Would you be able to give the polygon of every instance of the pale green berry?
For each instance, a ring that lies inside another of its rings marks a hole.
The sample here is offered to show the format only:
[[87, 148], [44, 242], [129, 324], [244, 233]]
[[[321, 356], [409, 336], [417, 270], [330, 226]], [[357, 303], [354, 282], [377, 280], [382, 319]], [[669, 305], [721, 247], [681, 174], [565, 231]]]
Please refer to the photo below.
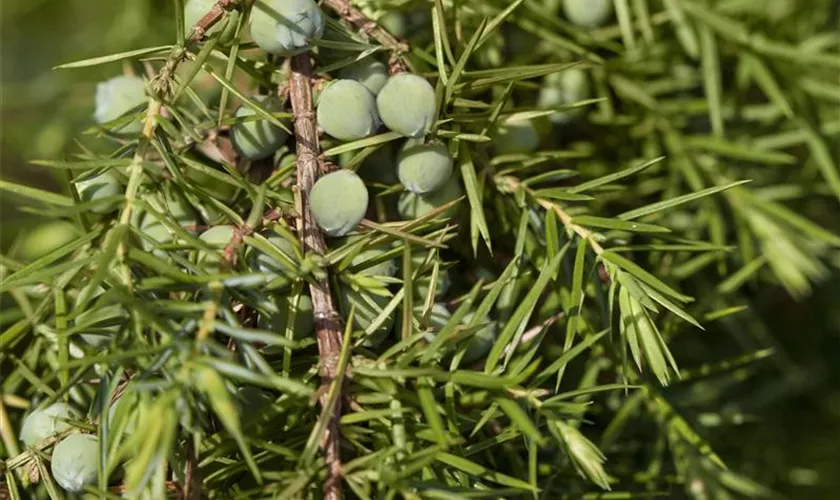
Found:
[[[426, 194], [418, 194], [408, 191], [403, 192], [400, 197], [398, 203], [398, 211], [401, 217], [405, 220], [418, 218], [423, 216], [435, 209], [457, 199], [463, 195], [463, 190], [454, 174], [440, 189]], [[455, 205], [439, 214], [440, 217], [450, 217], [457, 211], [457, 205]]]
[[[262, 273], [273, 274], [285, 274], [289, 272], [288, 267], [274, 257], [254, 247], [251, 252], [251, 266]], [[295, 253], [293, 244], [283, 237], [275, 234], [267, 237], [268, 242], [275, 246], [278, 251], [294, 262], [295, 258]]]
[[297, 299], [297, 304], [295, 308], [294, 296], [282, 296], [277, 298], [276, 302], [279, 312], [269, 316], [265, 315], [261, 315], [258, 326], [262, 329], [284, 336], [287, 328], [289, 319], [293, 313], [295, 317], [294, 322], [292, 339], [301, 339], [310, 336], [314, 330], [313, 304], [310, 297], [304, 294], [300, 294]]
[[320, 9], [313, 0], [257, 0], [253, 7], [251, 15], [251, 35], [254, 42], [261, 48], [270, 53], [281, 56], [292, 56], [306, 51], [311, 48], [311, 40], [316, 40], [322, 37], [324, 29], [324, 17]]
[[398, 158], [398, 174], [400, 181], [409, 191], [419, 194], [429, 193], [440, 189], [450, 179], [453, 169], [453, 161], [445, 144], [438, 142], [425, 143], [421, 138], [407, 141], [400, 151]]
[[318, 125], [329, 135], [341, 141], [351, 141], [361, 139], [374, 133], [380, 124], [374, 96], [364, 85], [354, 80], [345, 79], [331, 82], [322, 92], [319, 98], [316, 112]]
[[[76, 187], [79, 197], [82, 202], [91, 202], [110, 197], [113, 197], [122, 194], [122, 187], [116, 177], [111, 172], [106, 172], [91, 178], [75, 182]], [[95, 213], [102, 214], [114, 211], [118, 208], [115, 204], [105, 205], [94, 205], [90, 210]]]
[[[259, 160], [273, 155], [285, 142], [288, 138], [287, 131], [275, 124], [264, 118], [235, 124], [231, 126], [231, 140], [237, 152], [242, 156], [251, 160]], [[253, 96], [253, 100], [264, 109], [270, 113], [282, 111], [282, 103], [277, 98], [266, 96]], [[237, 109], [235, 114], [237, 118], [244, 118], [257, 115], [257, 111], [246, 104]]]
[[221, 225], [212, 227], [200, 235], [198, 238], [217, 250], [217, 252], [211, 252], [199, 251], [199, 262], [210, 264], [210, 269], [215, 270], [222, 260], [222, 254], [225, 248], [233, 238], [235, 230], [234, 226], [228, 225]]
[[384, 29], [389, 33], [398, 38], [405, 38], [408, 32], [406, 15], [402, 12], [397, 10], [393, 10], [385, 13], [376, 20], [377, 25]]
[[[161, 221], [147, 213], [143, 213], [140, 217], [139, 227], [145, 238], [141, 238], [141, 244], [143, 249], [148, 252], [152, 252], [160, 258], [166, 258], [166, 252], [155, 248], [170, 243], [175, 239], [175, 233]], [[179, 196], [175, 195], [165, 197], [165, 204], [169, 214], [164, 214], [175, 221], [189, 233], [194, 233], [194, 227], [198, 221], [197, 216], [192, 207], [188, 202]]]
[[[188, 168], [184, 170], [184, 178], [189, 180], [191, 184], [200, 188], [210, 194], [214, 198], [219, 201], [226, 202], [233, 200], [239, 191], [241, 189], [230, 183], [221, 181], [217, 178], [207, 173], [203, 169], [195, 168]], [[214, 163], [209, 161], [205, 158], [193, 159], [192, 160], [202, 164], [209, 170], [222, 170]], [[206, 210], [209, 218], [206, 222], [212, 222], [218, 219], [219, 211], [215, 208], [207, 205]]]
[[527, 119], [507, 119], [499, 127], [493, 143], [496, 153], [500, 155], [510, 154], [527, 153], [535, 150], [539, 147], [540, 141], [539, 132], [531, 121]]
[[[361, 330], [368, 330], [380, 316], [390, 301], [391, 297], [374, 294], [363, 290], [357, 291], [348, 286], [338, 286], [339, 310], [344, 318], [348, 318], [351, 308], [354, 307], [354, 327]], [[389, 314], [384, 320], [366, 339], [363, 345], [370, 347], [376, 347], [381, 344], [391, 331], [393, 327], [394, 319], [393, 314]]]
[[29, 262], [37, 259], [74, 241], [81, 235], [76, 225], [67, 221], [57, 220], [36, 225], [30, 232], [26, 233], [17, 249], [16, 255], [24, 262]]
[[357, 171], [358, 175], [367, 183], [375, 183], [389, 186], [399, 182], [397, 174], [396, 157], [393, 146], [389, 143], [386, 143], [363, 160]]
[[401, 73], [390, 77], [376, 97], [377, 108], [382, 122], [391, 130], [407, 137], [419, 138], [428, 133], [434, 122], [436, 111], [436, 101], [434, 89], [426, 79], [416, 75], [405, 73]]
[[99, 444], [96, 436], [89, 434], [72, 434], [61, 441], [54, 447], [51, 459], [51, 470], [54, 480], [64, 489], [69, 492], [79, 492], [83, 490], [85, 485], [91, 485], [96, 483], [99, 458]]
[[343, 236], [354, 230], [364, 217], [367, 210], [369, 199], [368, 191], [360, 177], [350, 170], [340, 170], [328, 174], [320, 178], [311, 189], [309, 200], [313, 217], [320, 228], [330, 236]]
[[[438, 303], [434, 303], [430, 312], [428, 322], [424, 327], [432, 330], [426, 338], [430, 342], [434, 339], [434, 335], [447, 325], [451, 317], [451, 314], [444, 304]], [[423, 324], [423, 317], [424, 305], [417, 305], [414, 309], [414, 317], [418, 324]], [[401, 318], [397, 318], [396, 325], [396, 333], [398, 338], [402, 338], [402, 323]]]
[[340, 79], [348, 79], [357, 81], [367, 88], [374, 95], [378, 94], [387, 81], [389, 75], [387, 67], [381, 62], [372, 57], [368, 57], [340, 69], [338, 75]]
[[[412, 274], [418, 276], [414, 281], [414, 295], [417, 299], [425, 301], [430, 289], [433, 271], [433, 262], [426, 263], [428, 252], [419, 252], [412, 254], [411, 258], [412, 266]], [[435, 297], [440, 298], [446, 294], [451, 284], [450, 270], [439, 265], [438, 276], [435, 286]], [[421, 274], [416, 274], [419, 269]]]
[[351, 261], [352, 266], [359, 268], [358, 273], [364, 275], [369, 276], [392, 277], [396, 272], [397, 267], [393, 259], [378, 261], [376, 259], [386, 251], [374, 248], [359, 252]]
[[[497, 324], [486, 317], [476, 324], [483, 326], [470, 337], [466, 350], [461, 360], [464, 363], [472, 363], [484, 357], [491, 349], [496, 339], [497, 333]], [[468, 324], [474, 316], [474, 312], [469, 312], [461, 319], [464, 325]]]
[[60, 419], [80, 420], [81, 416], [79, 412], [67, 404], [59, 402], [42, 409], [36, 409], [25, 418], [22, 424], [20, 435], [20, 439], [25, 445], [32, 446], [45, 439], [70, 428], [70, 424]]
[[[582, 70], [574, 68], [568, 70], [552, 74], [544, 79], [544, 85], [540, 90], [537, 103], [538, 109], [550, 109], [584, 100], [590, 97], [590, 86], [587, 73]], [[557, 111], [548, 117], [555, 124], [568, 123], [579, 110]]]
[[[116, 119], [147, 102], [144, 83], [143, 79], [135, 76], [118, 76], [97, 84], [95, 98], [95, 111], [94, 116], [97, 123], [102, 124]], [[142, 129], [142, 122], [138, 119], [120, 128], [119, 132], [130, 134], [139, 133]]]
[[[452, 283], [449, 268], [445, 269], [440, 269], [438, 273], [438, 278], [435, 285], [435, 298], [439, 299], [445, 295], [449, 289]], [[427, 275], [416, 279], [414, 283], [415, 284], [414, 291], [415, 296], [421, 300], [424, 300], [428, 296], [431, 284], [431, 271], [429, 271]]]
[[568, 20], [576, 25], [586, 28], [594, 28], [602, 25], [612, 16], [614, 7], [613, 0], [563, 0], [563, 10]]
[[[234, 41], [237, 26], [240, 16], [239, 10], [233, 9], [228, 12], [225, 18], [209, 29], [206, 35], [211, 36], [221, 33], [219, 36], [219, 43], [224, 46], [229, 45]], [[184, 8], [185, 33], [188, 34], [193, 26], [199, 22], [207, 13], [209, 13], [217, 2], [217, 0], [188, 0]]]

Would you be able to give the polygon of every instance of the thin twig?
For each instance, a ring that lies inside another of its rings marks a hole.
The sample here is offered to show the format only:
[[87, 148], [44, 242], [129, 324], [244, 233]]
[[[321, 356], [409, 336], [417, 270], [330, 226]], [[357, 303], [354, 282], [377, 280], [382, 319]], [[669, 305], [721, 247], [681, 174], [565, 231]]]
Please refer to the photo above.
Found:
[[180, 63], [187, 59], [189, 53], [188, 49], [195, 43], [203, 40], [210, 29], [224, 18], [228, 12], [233, 10], [241, 4], [243, 0], [218, 0], [213, 6], [191, 29], [183, 45], [174, 47], [171, 52], [164, 66], [153, 83], [153, 87], [162, 94], [167, 95], [171, 92], [172, 88], [173, 77]]
[[538, 197], [533, 190], [516, 178], [512, 176], [505, 176], [504, 179], [506, 186], [512, 192], [518, 189], [523, 189], [539, 203], [543, 208], [554, 212], [567, 229], [571, 230], [588, 243], [597, 255], [601, 255], [605, 250], [595, 238], [594, 234], [586, 228], [573, 222], [573, 218], [559, 205], [550, 201]]
[[185, 482], [183, 486], [183, 494], [184, 500], [200, 500], [202, 496], [200, 472], [199, 473], [198, 461], [192, 441], [187, 443], [187, 449]]
[[349, 0], [323, 0], [322, 4], [335, 11], [341, 18], [357, 27], [366, 38], [373, 39], [377, 41], [392, 53], [390, 63], [391, 69], [391, 73], [399, 73], [407, 71], [406, 62], [403, 57], [409, 50], [409, 45], [405, 42], [396, 38], [360, 11], [350, 5]]
[[[297, 187], [302, 201], [301, 205], [299, 225], [304, 251], [324, 255], [326, 248], [323, 235], [315, 223], [309, 207], [308, 197], [312, 187], [320, 174], [318, 137], [314, 119], [311, 84], [312, 69], [309, 54], [301, 54], [292, 59], [290, 83], [290, 98], [295, 121]], [[328, 277], [313, 281], [309, 285], [321, 365], [320, 370], [323, 385], [328, 386], [336, 377], [342, 341], [339, 316], [332, 299]], [[343, 497], [341, 489], [341, 477], [339, 422], [341, 411], [341, 396], [336, 401], [321, 447], [325, 451], [328, 473], [323, 487], [325, 500], [339, 500]], [[323, 406], [329, 402], [326, 391], [319, 400]]]

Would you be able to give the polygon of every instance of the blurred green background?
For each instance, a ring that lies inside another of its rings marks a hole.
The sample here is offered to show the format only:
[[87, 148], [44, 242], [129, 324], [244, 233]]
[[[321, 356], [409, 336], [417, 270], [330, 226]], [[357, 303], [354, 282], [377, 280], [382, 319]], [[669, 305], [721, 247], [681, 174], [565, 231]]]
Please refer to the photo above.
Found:
[[[790, 498], [838, 498], [840, 488], [840, 280], [836, 277], [815, 290], [814, 296], [798, 304], [778, 289], [753, 289], [753, 310], [765, 321], [744, 323], [745, 341], [737, 342], [717, 328], [681, 341], [674, 351], [684, 368], [769, 346], [776, 349], [776, 355], [758, 369], [743, 373], [740, 381], [710, 379], [703, 392], [687, 401], [674, 400], [687, 417], [705, 422], [704, 434], [731, 467], [770, 486]], [[2, 70], [0, 144], [0, 177], [58, 190], [56, 173], [26, 164], [33, 158], [60, 158], [80, 131], [92, 123], [94, 84], [123, 70], [119, 64], [76, 70], [52, 71], [52, 67], [63, 62], [171, 42], [174, 38], [173, 2], [166, 0], [2, 0], [0, 29]], [[17, 210], [7, 196], [0, 197], [0, 245], [5, 250], [21, 227], [30, 224], [34, 216]], [[731, 421], [704, 421], [703, 411], [710, 409], [732, 416]]]
[[[0, 91], [2, 130], [0, 137], [0, 173], [4, 179], [25, 180], [29, 184], [56, 189], [59, 185], [54, 176], [63, 174], [35, 168], [27, 164], [29, 159], [61, 157], [80, 130], [92, 124], [93, 102], [95, 83], [121, 72], [120, 63], [77, 70], [51, 70], [54, 66], [65, 62], [143, 47], [170, 43], [174, 38], [173, 1], [164, 0], [3, 0], [0, 10], [0, 40], [2, 85]], [[19, 227], [27, 225], [31, 216], [19, 212], [5, 196], [0, 195], [0, 245], [5, 251]]]

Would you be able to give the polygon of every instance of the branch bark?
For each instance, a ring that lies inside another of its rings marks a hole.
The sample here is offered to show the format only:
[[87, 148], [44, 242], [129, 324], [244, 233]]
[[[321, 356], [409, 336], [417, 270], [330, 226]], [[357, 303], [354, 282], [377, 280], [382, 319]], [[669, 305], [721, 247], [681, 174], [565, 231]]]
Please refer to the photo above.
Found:
[[[322, 173], [319, 158], [320, 151], [313, 109], [311, 84], [312, 70], [309, 54], [304, 53], [293, 58], [291, 67], [290, 88], [290, 98], [295, 121], [297, 184], [302, 203], [299, 226], [305, 254], [309, 251], [323, 256], [326, 249], [323, 234], [315, 223], [310, 210], [308, 197], [314, 183]], [[336, 378], [342, 340], [339, 316], [330, 292], [329, 279], [326, 277], [310, 284], [310, 295], [312, 300], [317, 341], [321, 362], [320, 370], [323, 385], [327, 386]], [[341, 489], [341, 475], [339, 423], [341, 412], [341, 396], [334, 406], [321, 446], [325, 453], [329, 473], [324, 484], [324, 500], [339, 500], [343, 497]], [[319, 397], [322, 405], [328, 405], [327, 390]]]
[[390, 63], [392, 73], [407, 72], [406, 63], [402, 56], [409, 51], [409, 47], [407, 43], [395, 37], [374, 22], [363, 13], [350, 5], [349, 0], [322, 0], [322, 4], [328, 7], [337, 13], [341, 18], [357, 27], [367, 38], [371, 38], [375, 40], [392, 52]]

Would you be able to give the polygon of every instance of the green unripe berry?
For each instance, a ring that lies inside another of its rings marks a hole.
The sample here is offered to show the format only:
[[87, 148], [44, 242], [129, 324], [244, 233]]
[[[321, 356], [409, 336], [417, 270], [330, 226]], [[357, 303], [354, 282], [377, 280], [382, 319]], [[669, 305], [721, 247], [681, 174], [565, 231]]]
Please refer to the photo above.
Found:
[[[251, 254], [252, 267], [262, 273], [273, 274], [284, 274], [288, 272], [288, 268], [272, 256], [254, 247]], [[296, 255], [294, 249], [293, 244], [281, 236], [277, 235], [270, 235], [266, 239], [279, 250], [283, 254], [287, 256], [290, 260], [294, 261]]]
[[407, 137], [419, 138], [428, 133], [434, 122], [436, 111], [436, 101], [434, 89], [427, 80], [417, 75], [402, 73], [390, 77], [376, 97], [377, 108], [382, 122], [391, 130]]
[[[102, 124], [117, 119], [133, 109], [139, 107], [147, 101], [143, 79], [135, 76], [118, 76], [97, 84], [95, 96], [95, 110], [94, 117], [97, 123]], [[139, 133], [142, 129], [142, 123], [139, 119], [121, 127], [119, 131], [128, 134]]]
[[309, 200], [313, 217], [320, 228], [330, 236], [343, 236], [355, 229], [364, 217], [367, 210], [369, 198], [367, 189], [360, 177], [350, 170], [340, 170], [328, 174], [322, 177], [316, 182], [311, 191]]
[[[110, 172], [106, 172], [97, 176], [77, 182], [75, 184], [80, 199], [84, 202], [90, 202], [122, 194], [122, 187], [114, 175]], [[95, 213], [104, 214], [116, 210], [117, 206], [93, 206], [90, 210]]]
[[[436, 333], [441, 329], [447, 325], [451, 317], [451, 314], [444, 304], [438, 303], [434, 303], [430, 312], [428, 323], [424, 326], [433, 330], [428, 336], [426, 340], [432, 341]], [[422, 324], [423, 318], [422, 316], [424, 307], [422, 304], [414, 307], [414, 317], [418, 323]], [[402, 320], [396, 322], [396, 333], [398, 338], [402, 338]]]
[[496, 137], [493, 143], [496, 153], [500, 155], [526, 153], [534, 151], [539, 147], [540, 141], [539, 132], [531, 121], [527, 119], [507, 119], [499, 126]]
[[353, 258], [351, 262], [351, 266], [358, 266], [365, 265], [364, 269], [359, 269], [359, 274], [367, 276], [383, 276], [392, 277], [396, 272], [397, 268], [393, 259], [383, 261], [371, 265], [370, 263], [379, 256], [383, 254], [385, 250], [375, 249], [363, 250]]
[[65, 490], [71, 492], [81, 492], [85, 485], [95, 484], [97, 477], [97, 465], [99, 461], [99, 445], [96, 436], [88, 434], [71, 434], [56, 445], [53, 451], [51, 461], [51, 470], [53, 478]]
[[22, 261], [27, 262], [33, 261], [57, 249], [62, 247], [78, 238], [81, 234], [75, 224], [61, 220], [57, 220], [40, 224], [34, 227], [32, 231], [28, 232], [23, 238], [16, 254]]
[[[228, 202], [234, 199], [239, 192], [240, 188], [230, 183], [221, 181], [215, 177], [198, 168], [189, 168], [184, 170], [184, 177], [193, 185], [208, 193], [214, 198], [219, 201]], [[214, 207], [210, 206], [206, 208], [207, 223], [211, 223], [217, 220], [219, 216], [219, 211]], [[216, 164], [202, 157], [198, 160], [193, 159], [191, 160], [196, 161], [211, 170], [221, 171], [221, 167], [216, 167]]]
[[358, 175], [367, 183], [375, 183], [385, 185], [392, 185], [399, 182], [397, 175], [396, 156], [394, 149], [391, 143], [386, 143], [379, 148], [364, 159], [357, 170]]
[[425, 143], [420, 139], [407, 141], [398, 155], [398, 174], [400, 181], [409, 191], [419, 194], [423, 194], [438, 190], [448, 181], [452, 173], [452, 158], [445, 144], [439, 142]]
[[[208, 30], [207, 35], [212, 36], [220, 33], [218, 41], [223, 46], [230, 45], [234, 40], [237, 26], [240, 16], [240, 10], [233, 9], [228, 12], [225, 18]], [[214, 6], [218, 0], [188, 0], [184, 8], [185, 33], [188, 35], [192, 27], [200, 21]]]
[[[423, 251], [412, 254], [411, 260], [412, 264], [412, 273], [417, 277], [414, 281], [414, 296], [419, 300], [424, 300], [428, 296], [432, 278], [433, 271], [432, 262], [426, 263], [428, 252]], [[438, 277], [435, 286], [435, 297], [440, 298], [444, 296], [448, 290], [451, 284], [451, 278], [449, 269], [441, 266], [438, 271]], [[420, 275], [415, 274], [420, 270]]]
[[314, 330], [313, 307], [311, 299], [308, 295], [302, 294], [297, 298], [297, 306], [295, 307], [293, 296], [282, 296], [278, 298], [276, 302], [279, 312], [269, 316], [261, 316], [259, 323], [260, 328], [284, 336], [289, 320], [293, 312], [295, 317], [293, 328], [293, 339], [301, 339], [310, 336]]
[[[426, 194], [418, 194], [408, 191], [403, 192], [400, 197], [398, 203], [398, 211], [401, 217], [405, 220], [413, 219], [421, 217], [439, 207], [455, 200], [463, 195], [463, 191], [457, 178], [454, 174], [440, 189]], [[440, 214], [441, 217], [451, 217], [458, 208], [454, 206]]]
[[[440, 269], [438, 273], [438, 278], [435, 285], [435, 298], [439, 299], [447, 293], [452, 282], [449, 269]], [[429, 274], [418, 279], [415, 282], [414, 292], [415, 296], [421, 300], [425, 300], [428, 295], [431, 284], [431, 270]]]
[[34, 446], [39, 442], [49, 437], [62, 432], [70, 428], [70, 424], [59, 419], [67, 419], [78, 420], [82, 417], [79, 412], [67, 404], [59, 402], [42, 409], [38, 409], [29, 414], [24, 420], [21, 427], [20, 440], [28, 446]]
[[387, 12], [378, 18], [376, 22], [380, 27], [385, 29], [389, 33], [398, 38], [405, 38], [408, 32], [406, 15], [402, 12], [397, 10], [393, 10]]
[[[491, 349], [495, 341], [497, 334], [497, 324], [486, 317], [477, 324], [483, 325], [480, 329], [471, 336], [468, 343], [467, 348], [461, 360], [464, 363], [472, 363], [485, 356]], [[468, 312], [462, 319], [462, 324], [468, 324], [474, 316], [474, 312]]]
[[341, 69], [338, 74], [339, 78], [353, 80], [357, 81], [367, 88], [374, 95], [378, 94], [387, 81], [389, 75], [387, 67], [381, 62], [371, 57], [367, 57]]
[[[262, 118], [255, 120], [231, 125], [231, 140], [237, 152], [242, 156], [251, 160], [259, 160], [273, 155], [285, 142], [288, 138], [287, 131], [266, 119]], [[282, 104], [277, 98], [266, 96], [256, 96], [252, 99], [270, 113], [282, 111]], [[237, 109], [235, 114], [238, 119], [256, 115], [256, 111], [249, 106], [243, 105]]]
[[[141, 239], [142, 248], [148, 252], [152, 252], [160, 258], [166, 258], [166, 253], [161, 250], [155, 250], [155, 247], [172, 242], [175, 237], [175, 233], [161, 221], [146, 212], [139, 216], [139, 223], [133, 222], [141, 231], [146, 238]], [[192, 226], [196, 226], [198, 219], [196, 213], [189, 203], [178, 195], [171, 195], [164, 198], [165, 207], [168, 211], [168, 216], [189, 232], [194, 233]]]
[[311, 48], [311, 40], [321, 39], [324, 29], [324, 18], [322, 12], [313, 0], [256, 0], [251, 15], [251, 35], [254, 42], [262, 49], [273, 54], [283, 56], [292, 56], [306, 51]]
[[614, 6], [612, 0], [563, 0], [563, 10], [568, 20], [578, 26], [588, 28], [592, 28], [597, 27], [605, 23], [612, 15]]
[[[550, 109], [590, 98], [590, 86], [587, 73], [579, 69], [571, 69], [552, 74], [544, 79], [544, 85], [540, 90], [537, 103], [538, 109]], [[557, 111], [549, 116], [550, 121], [556, 124], [566, 123], [572, 119], [577, 110]]]
[[318, 125], [329, 135], [341, 141], [351, 141], [361, 139], [374, 133], [380, 124], [374, 96], [369, 89], [357, 81], [344, 79], [332, 82], [323, 90], [319, 98], [316, 112]]
[[[347, 318], [352, 307], [354, 307], [354, 327], [363, 330], [368, 329], [380, 315], [392, 298], [363, 291], [356, 291], [348, 286], [339, 286], [338, 292], [339, 308], [342, 315]], [[381, 344], [391, 331], [394, 323], [393, 315], [389, 315], [367, 338], [363, 345], [370, 347], [376, 347]]]
[[222, 258], [221, 254], [224, 249], [233, 238], [235, 229], [232, 225], [221, 225], [212, 227], [200, 235], [199, 239], [203, 241], [212, 247], [218, 250], [219, 253], [200, 251], [198, 261], [210, 265], [210, 269], [214, 269], [217, 265], [221, 263]]

